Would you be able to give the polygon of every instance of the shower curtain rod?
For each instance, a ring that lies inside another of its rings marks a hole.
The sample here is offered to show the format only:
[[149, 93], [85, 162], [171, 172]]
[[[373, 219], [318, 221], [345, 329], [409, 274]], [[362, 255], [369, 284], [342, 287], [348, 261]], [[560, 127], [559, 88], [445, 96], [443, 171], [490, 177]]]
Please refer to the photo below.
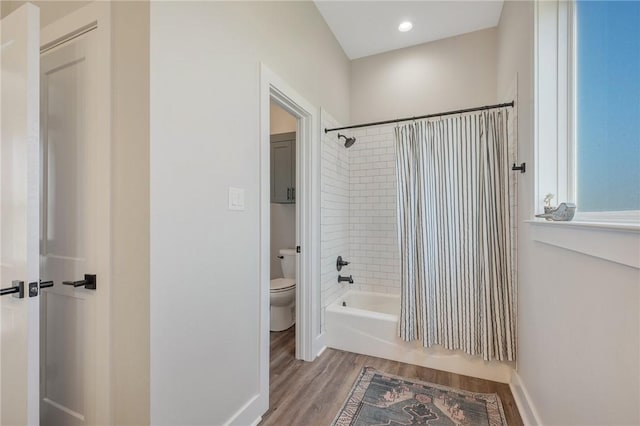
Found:
[[465, 109], [456, 110], [418, 116], [403, 118], [381, 121], [352, 125], [328, 129], [324, 129], [325, 134], [329, 132], [350, 129], [374, 126], [407, 121], [411, 121], [421, 119], [445, 116], [477, 111], [507, 107], [514, 107], [514, 101], [511, 102]]

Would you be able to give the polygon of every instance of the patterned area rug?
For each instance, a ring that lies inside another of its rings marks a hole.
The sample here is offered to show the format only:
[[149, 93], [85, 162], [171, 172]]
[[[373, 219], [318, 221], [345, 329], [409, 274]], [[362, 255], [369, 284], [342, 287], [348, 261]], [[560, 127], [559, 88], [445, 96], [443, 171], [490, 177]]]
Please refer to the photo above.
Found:
[[414, 425], [506, 425], [502, 404], [497, 394], [475, 393], [391, 375], [377, 371], [371, 367], [364, 367], [343, 406], [333, 422], [333, 426]]

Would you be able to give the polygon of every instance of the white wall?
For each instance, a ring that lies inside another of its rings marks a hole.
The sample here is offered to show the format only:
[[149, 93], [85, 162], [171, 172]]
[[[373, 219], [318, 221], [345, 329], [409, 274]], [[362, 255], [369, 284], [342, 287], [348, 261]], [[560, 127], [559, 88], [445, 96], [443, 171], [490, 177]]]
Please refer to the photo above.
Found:
[[[522, 222], [519, 231], [519, 311], [518, 322], [519, 344], [518, 375], [541, 422], [548, 425], [613, 424], [640, 424], [640, 270], [541, 243], [533, 239], [531, 225]], [[534, 8], [532, 2], [510, 2], [505, 2], [498, 30], [498, 95], [503, 101], [516, 73], [518, 74], [519, 116], [518, 129], [520, 161], [527, 162], [527, 173], [520, 176], [518, 205], [521, 220], [531, 218], [534, 209], [533, 118], [533, 34]]]
[[[349, 62], [313, 4], [309, 2], [151, 2], [151, 283], [151, 424], [223, 424], [254, 400], [259, 391], [258, 369], [259, 267], [259, 62], [263, 62], [310, 102], [328, 109], [343, 122], [349, 121]], [[230, 186], [245, 188], [245, 211], [228, 211], [228, 190]]]
[[493, 28], [355, 60], [352, 63], [351, 84], [352, 88], [351, 105], [351, 118], [353, 122], [373, 121], [425, 114], [494, 103], [496, 95], [496, 29]]
[[[349, 150], [344, 148], [342, 139], [338, 140], [335, 132], [322, 134], [321, 185], [321, 311], [321, 330], [325, 331], [325, 308], [348, 290], [349, 284], [337, 282], [338, 275], [348, 276], [353, 272], [350, 264], [338, 272], [336, 265], [337, 257], [342, 256], [344, 260], [349, 261], [351, 253], [350, 249], [349, 208], [350, 197]], [[325, 111], [322, 111], [321, 129], [339, 127], [338, 121]]]

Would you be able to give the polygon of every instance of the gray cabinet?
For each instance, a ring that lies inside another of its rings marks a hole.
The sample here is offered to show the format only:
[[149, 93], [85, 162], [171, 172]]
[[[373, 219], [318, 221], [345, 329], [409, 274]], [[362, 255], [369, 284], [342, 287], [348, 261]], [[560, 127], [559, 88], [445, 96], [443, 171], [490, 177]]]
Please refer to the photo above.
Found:
[[296, 167], [296, 133], [288, 133], [271, 135], [271, 203], [295, 203]]

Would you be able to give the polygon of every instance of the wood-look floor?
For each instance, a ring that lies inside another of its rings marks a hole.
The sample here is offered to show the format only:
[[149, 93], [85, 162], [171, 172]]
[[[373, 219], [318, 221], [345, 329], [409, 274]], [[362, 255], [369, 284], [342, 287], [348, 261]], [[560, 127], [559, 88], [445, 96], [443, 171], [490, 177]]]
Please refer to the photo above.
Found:
[[497, 393], [502, 401], [507, 423], [514, 426], [523, 424], [512, 395], [508, 385], [393, 361], [331, 349], [327, 349], [313, 362], [306, 362], [295, 359], [295, 327], [282, 332], [271, 332], [270, 385], [270, 407], [263, 417], [262, 425], [287, 425], [315, 426], [330, 425], [353, 385], [362, 367], [370, 366], [387, 373], [457, 388], [474, 392]]

